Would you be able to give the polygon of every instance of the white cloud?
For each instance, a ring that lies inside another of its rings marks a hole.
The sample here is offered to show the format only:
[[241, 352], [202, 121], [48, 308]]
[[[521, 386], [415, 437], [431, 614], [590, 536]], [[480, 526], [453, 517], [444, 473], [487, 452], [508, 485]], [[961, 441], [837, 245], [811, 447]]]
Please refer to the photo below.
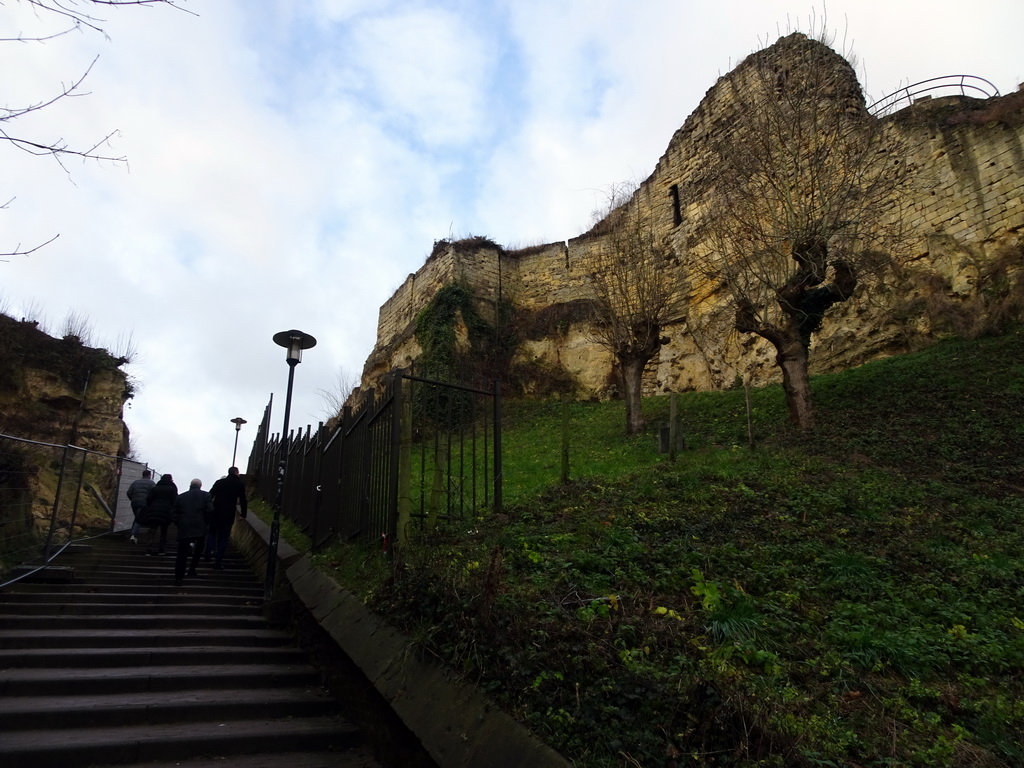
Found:
[[345, 58], [346, 64], [355, 68], [361, 82], [363, 97], [370, 106], [382, 110], [386, 122], [430, 146], [471, 142], [486, 134], [488, 128], [485, 118], [486, 85], [492, 65], [486, 44], [475, 29], [455, 13], [441, 9], [418, 8], [392, 15], [368, 17], [355, 25], [350, 34], [351, 48]]

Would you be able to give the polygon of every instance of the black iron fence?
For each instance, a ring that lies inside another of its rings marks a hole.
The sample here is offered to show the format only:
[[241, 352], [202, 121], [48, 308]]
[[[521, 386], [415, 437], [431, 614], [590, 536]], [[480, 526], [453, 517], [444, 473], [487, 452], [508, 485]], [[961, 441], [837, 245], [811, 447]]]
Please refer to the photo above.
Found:
[[501, 398], [498, 383], [490, 390], [418, 377], [402, 371], [394, 371], [380, 389], [363, 392], [357, 407], [345, 407], [338, 424], [295, 431], [282, 443], [281, 435], [269, 435], [272, 400], [265, 410], [246, 471], [259, 496], [269, 501], [276, 497], [280, 450], [286, 454], [281, 513], [309, 533], [315, 549], [334, 537], [377, 544], [385, 549], [419, 531], [468, 524], [478, 515], [501, 508]]
[[144, 464], [70, 445], [56, 445], [0, 434], [0, 583], [11, 577], [17, 566], [44, 567], [60, 549], [80, 536], [95, 534], [97, 530], [120, 531], [132, 526], [133, 515], [125, 493], [128, 485], [142, 475]]

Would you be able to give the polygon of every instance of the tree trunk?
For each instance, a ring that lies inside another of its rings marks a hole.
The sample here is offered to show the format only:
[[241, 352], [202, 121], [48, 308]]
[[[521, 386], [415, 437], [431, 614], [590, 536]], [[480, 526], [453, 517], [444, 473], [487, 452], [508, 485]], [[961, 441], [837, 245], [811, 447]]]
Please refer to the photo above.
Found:
[[802, 431], [809, 431], [813, 426], [813, 416], [812, 395], [809, 382], [807, 350], [798, 338], [787, 338], [775, 346], [777, 350], [776, 363], [783, 373], [783, 384], [790, 420]]
[[641, 398], [643, 372], [646, 365], [646, 360], [633, 359], [621, 361], [626, 409], [627, 435], [633, 435], [641, 433], [644, 428], [644, 422]]

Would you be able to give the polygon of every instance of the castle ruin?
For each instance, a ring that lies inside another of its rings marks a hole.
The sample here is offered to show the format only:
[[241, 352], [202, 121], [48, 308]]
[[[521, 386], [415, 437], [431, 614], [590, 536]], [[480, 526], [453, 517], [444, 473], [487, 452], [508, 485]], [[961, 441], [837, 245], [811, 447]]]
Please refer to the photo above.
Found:
[[[810, 356], [811, 373], [832, 372], [921, 346], [947, 333], [957, 333], [993, 309], [992, 294], [1017, 284], [1024, 265], [1024, 89], [1009, 95], [985, 99], [956, 96], [921, 100], [879, 120], [900, 139], [920, 180], [896, 209], [909, 236], [898, 289], [874, 295], [871, 302], [851, 301], [835, 306], [815, 335]], [[779, 379], [770, 346], [749, 334], [709, 332], [731, 313], [725, 291], [698, 270], [694, 256], [712, 248], [696, 223], [704, 213], [705, 168], [714, 160], [708, 148], [717, 131], [728, 130], [728, 116], [749, 75], [750, 57], [720, 79], [672, 138], [652, 174], [638, 188], [634, 197], [656, 234], [674, 249], [684, 290], [676, 315], [663, 329], [666, 341], [643, 374], [646, 394], [725, 388], [742, 379], [759, 386]], [[363, 369], [362, 387], [374, 386], [390, 369], [409, 366], [422, 353], [415, 336], [415, 318], [443, 286], [458, 282], [472, 291], [484, 317], [494, 318], [501, 301], [529, 314], [583, 305], [594, 297], [589, 277], [609, 228], [600, 221], [589, 232], [568, 241], [511, 251], [483, 238], [438, 243], [424, 265], [404, 283], [380, 309], [376, 344]], [[521, 340], [517, 356], [561, 369], [576, 381], [578, 395], [603, 398], [614, 394], [614, 358], [596, 339], [588, 315], [566, 310], [560, 316], [569, 319], [539, 336]], [[803, 35], [790, 35], [757, 55], [775, 57], [785, 67], [796, 43], [808, 44]], [[861, 93], [853, 70], [837, 55], [833, 56], [852, 84]]]

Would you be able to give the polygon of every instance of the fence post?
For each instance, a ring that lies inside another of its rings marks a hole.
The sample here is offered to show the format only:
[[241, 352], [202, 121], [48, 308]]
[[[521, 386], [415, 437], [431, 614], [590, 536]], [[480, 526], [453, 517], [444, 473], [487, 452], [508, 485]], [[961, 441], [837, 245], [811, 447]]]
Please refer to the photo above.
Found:
[[569, 412], [569, 398], [567, 393], [562, 393], [560, 398], [561, 408], [561, 473], [560, 482], [564, 485], [569, 483], [570, 476], [569, 453], [569, 429], [570, 425]]
[[502, 469], [502, 431], [501, 427], [502, 419], [501, 390], [500, 380], [496, 379], [494, 383], [494, 497], [494, 512], [500, 514], [503, 508], [502, 489], [503, 474]]
[[315, 552], [317, 548], [317, 541], [319, 537], [320, 513], [321, 512], [323, 459], [325, 431], [324, 422], [320, 421], [318, 425], [316, 444], [314, 448], [313, 487], [314, 498], [312, 522], [310, 527], [311, 551]]
[[88, 451], [82, 450], [82, 460], [79, 474], [78, 485], [69, 523], [69, 541], [70, 541], [75, 523], [77, 519], [77, 514], [84, 483], [84, 478], [88, 456]]
[[748, 439], [748, 443], [751, 450], [755, 449], [755, 443], [752, 416], [752, 409], [751, 390], [749, 376], [744, 380], [744, 387], [746, 411]]
[[64, 448], [51, 515], [50, 525], [43, 551], [43, 562], [48, 563], [50, 559], [50, 554], [57, 521], [66, 465], [70, 448], [70, 445], [66, 444]]
[[403, 377], [399, 377], [400, 400], [396, 400], [395, 407], [398, 420], [399, 441], [397, 459], [398, 468], [396, 542], [400, 545], [404, 544], [411, 520], [411, 495], [412, 431], [412, 398], [410, 393], [405, 392], [405, 381]]
[[669, 455], [670, 461], [675, 461], [677, 457], [678, 427], [677, 402], [677, 394], [673, 392], [670, 397], [669, 434]]
[[[367, 532], [372, 542], [382, 531], [371, 531], [372, 517], [371, 495], [372, 491], [370, 466], [372, 466], [372, 455], [373, 441], [372, 436], [367, 428], [363, 433], [359, 441], [360, 459], [360, 466], [363, 472], [363, 477], [358, 479], [360, 485], [357, 497], [359, 528]], [[377, 396], [374, 388], [369, 388], [366, 392], [363, 408], [363, 417], [369, 423], [377, 410]]]

